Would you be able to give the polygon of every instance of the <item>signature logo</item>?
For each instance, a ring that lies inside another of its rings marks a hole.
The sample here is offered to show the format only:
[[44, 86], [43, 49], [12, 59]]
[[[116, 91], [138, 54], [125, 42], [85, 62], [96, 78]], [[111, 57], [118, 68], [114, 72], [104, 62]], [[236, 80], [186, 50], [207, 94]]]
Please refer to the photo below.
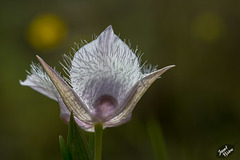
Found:
[[226, 144], [222, 146], [218, 149], [217, 153], [217, 157], [220, 158], [226, 158], [230, 156], [234, 151], [234, 145], [232, 145]]

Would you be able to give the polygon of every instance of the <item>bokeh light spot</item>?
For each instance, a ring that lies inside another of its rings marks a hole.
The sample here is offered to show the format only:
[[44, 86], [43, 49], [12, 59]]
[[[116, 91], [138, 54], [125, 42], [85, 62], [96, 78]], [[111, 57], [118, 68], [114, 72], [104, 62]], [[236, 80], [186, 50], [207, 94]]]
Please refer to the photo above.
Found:
[[216, 41], [217, 39], [221, 38], [224, 32], [224, 23], [221, 17], [218, 15], [214, 13], [205, 12], [200, 14], [194, 19], [192, 26], [192, 34], [197, 37], [205, 41], [210, 42]]
[[41, 50], [49, 50], [54, 48], [58, 46], [65, 36], [67, 31], [66, 26], [62, 20], [56, 15], [52, 14], [45, 14], [37, 17], [31, 22], [27, 30], [27, 35], [29, 43], [36, 49]]

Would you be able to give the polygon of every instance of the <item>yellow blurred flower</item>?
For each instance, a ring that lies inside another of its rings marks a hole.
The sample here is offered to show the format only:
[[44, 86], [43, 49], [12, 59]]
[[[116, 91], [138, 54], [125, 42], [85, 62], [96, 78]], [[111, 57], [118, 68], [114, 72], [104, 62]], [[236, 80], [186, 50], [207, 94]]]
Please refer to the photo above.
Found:
[[57, 15], [51, 14], [43, 14], [45, 15], [41, 15], [34, 19], [30, 24], [27, 31], [27, 37], [30, 44], [35, 48], [39, 50], [47, 50], [55, 48], [62, 40], [66, 34], [67, 29], [64, 23]]
[[218, 15], [214, 13], [206, 12], [199, 14], [194, 20], [192, 26], [192, 31], [193, 35], [203, 40], [208, 42], [212, 42], [218, 39], [223, 35], [224, 31], [224, 23], [222, 18]]

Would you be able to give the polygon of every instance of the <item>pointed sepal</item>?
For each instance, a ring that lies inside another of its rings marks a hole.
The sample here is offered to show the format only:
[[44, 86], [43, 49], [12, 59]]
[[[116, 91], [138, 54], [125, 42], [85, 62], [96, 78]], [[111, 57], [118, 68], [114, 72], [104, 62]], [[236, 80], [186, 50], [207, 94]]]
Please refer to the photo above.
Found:
[[115, 126], [122, 124], [126, 122], [131, 119], [131, 115], [134, 108], [136, 104], [147, 90], [155, 80], [159, 77], [165, 72], [169, 69], [174, 67], [176, 65], [170, 65], [158, 70], [148, 74], [141, 79], [141, 80], [136, 83], [128, 93], [126, 97], [128, 98], [122, 102], [125, 102], [121, 105], [124, 107], [119, 107], [123, 109], [122, 110], [118, 110], [119, 114], [107, 122], [107, 125], [108, 127]]
[[91, 117], [87, 110], [85, 105], [82, 101], [72, 89], [56, 72], [43, 60], [38, 56], [36, 56], [41, 64], [43, 68], [50, 78], [63, 100], [66, 106], [69, 110], [71, 112], [73, 112], [74, 116], [80, 120], [81, 121], [85, 122], [89, 122], [91, 121]]

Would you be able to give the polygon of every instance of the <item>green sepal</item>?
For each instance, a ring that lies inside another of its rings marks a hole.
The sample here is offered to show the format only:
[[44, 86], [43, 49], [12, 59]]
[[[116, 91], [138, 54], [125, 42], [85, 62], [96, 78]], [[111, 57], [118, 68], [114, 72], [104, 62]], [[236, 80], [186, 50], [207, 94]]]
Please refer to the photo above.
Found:
[[92, 153], [93, 157], [95, 154], [95, 133], [93, 132], [89, 132], [89, 143], [90, 149]]
[[147, 129], [149, 137], [151, 142], [155, 157], [156, 160], [168, 160], [168, 158], [165, 144], [164, 139], [162, 132], [161, 126], [159, 122], [156, 117], [152, 116], [148, 119], [147, 124]]
[[[60, 148], [63, 160], [93, 160], [93, 155], [90, 148], [88, 143], [82, 131], [77, 124], [72, 114], [71, 114], [69, 122], [68, 132], [67, 143], [66, 145], [62, 136], [59, 136], [59, 140]], [[92, 141], [91, 143], [93, 143]]]
[[60, 148], [63, 160], [71, 160], [71, 158], [68, 150], [65, 144], [65, 143], [63, 138], [60, 134], [59, 139]]
[[91, 151], [88, 143], [83, 133], [80, 129], [76, 123], [72, 114], [71, 114], [69, 122], [68, 134], [67, 143], [67, 147], [68, 149], [72, 160], [93, 160]]

